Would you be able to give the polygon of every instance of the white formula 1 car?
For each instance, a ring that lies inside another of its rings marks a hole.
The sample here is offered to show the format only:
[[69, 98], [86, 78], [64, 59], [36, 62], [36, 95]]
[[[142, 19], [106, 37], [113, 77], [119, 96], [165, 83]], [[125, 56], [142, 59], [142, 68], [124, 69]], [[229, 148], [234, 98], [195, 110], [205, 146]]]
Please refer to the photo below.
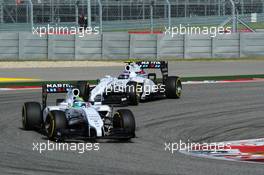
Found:
[[[180, 78], [176, 76], [168, 76], [168, 63], [164, 61], [141, 61], [139, 62], [127, 62], [125, 69], [118, 77], [106, 76], [104, 78], [100, 79], [98, 84], [93, 88], [91, 88], [91, 92], [89, 97], [89, 101], [93, 103], [114, 104], [124, 104], [137, 105], [142, 100], [152, 99], [156, 97], [176, 98], [180, 98], [182, 90], [182, 86]], [[148, 69], [160, 69], [162, 78], [161, 79], [157, 79], [156, 73], [146, 73], [145, 70]]]
[[[78, 82], [76, 88], [72, 85], [68, 84], [47, 84], [42, 87], [42, 108], [39, 102], [28, 102], [24, 103], [22, 111], [22, 120], [23, 128], [27, 130], [44, 129], [44, 130], [50, 140], [63, 140], [69, 137], [81, 136], [87, 138], [123, 139], [129, 139], [135, 137], [135, 120], [132, 112], [127, 109], [122, 109], [118, 110], [114, 113], [109, 105], [95, 105], [83, 100], [82, 96], [84, 96], [87, 83]], [[67, 93], [66, 98], [64, 99], [57, 99], [56, 105], [52, 106], [47, 106], [47, 96], [51, 93]]]

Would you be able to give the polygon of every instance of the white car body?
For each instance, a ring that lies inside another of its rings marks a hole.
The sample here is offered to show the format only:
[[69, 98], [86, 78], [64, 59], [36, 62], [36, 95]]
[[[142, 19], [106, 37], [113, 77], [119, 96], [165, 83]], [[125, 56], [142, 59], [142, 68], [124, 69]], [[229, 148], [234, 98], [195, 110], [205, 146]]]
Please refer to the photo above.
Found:
[[80, 116], [84, 117], [88, 124], [87, 127], [89, 127], [88, 129], [93, 128], [97, 131], [96, 132], [97, 137], [101, 137], [104, 136], [104, 122], [102, 118], [99, 113], [100, 111], [104, 111], [106, 112], [106, 116], [110, 118], [112, 110], [108, 105], [91, 105], [91, 103], [87, 102], [85, 102], [85, 106], [78, 108], [71, 107], [73, 106], [74, 98], [72, 91], [67, 92], [67, 98], [62, 102], [58, 104], [55, 106], [47, 106], [43, 111], [43, 121], [45, 122], [48, 115], [51, 111], [57, 110], [65, 112], [66, 117], [68, 121], [72, 118]]
[[128, 73], [128, 77], [123, 79], [118, 78], [108, 75], [100, 79], [99, 82], [91, 91], [90, 97], [89, 101], [99, 103], [104, 100], [103, 98], [103, 94], [108, 92], [109, 88], [115, 92], [125, 92], [127, 83], [130, 82], [136, 82], [142, 85], [142, 90], [143, 88], [142, 95], [139, 97], [143, 100], [151, 93], [155, 93], [157, 90], [157, 85], [150, 79], [148, 79], [146, 74], [139, 74], [138, 72], [142, 71], [141, 70], [139, 66], [139, 65], [133, 63], [131, 64], [126, 66], [125, 70], [123, 72]]

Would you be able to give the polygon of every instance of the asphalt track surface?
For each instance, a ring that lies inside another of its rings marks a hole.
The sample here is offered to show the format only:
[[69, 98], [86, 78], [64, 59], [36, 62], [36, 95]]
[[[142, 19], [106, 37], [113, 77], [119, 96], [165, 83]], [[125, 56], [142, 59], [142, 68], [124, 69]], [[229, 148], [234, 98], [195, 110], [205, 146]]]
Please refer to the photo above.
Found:
[[264, 175], [264, 164], [246, 163], [202, 158], [189, 156], [178, 152], [172, 154], [165, 150], [164, 142], [174, 142], [185, 141], [189, 140], [195, 142], [213, 142], [257, 138], [262, 138], [264, 131], [264, 83], [231, 83], [225, 84], [184, 85], [184, 93], [182, 98], [178, 100], [171, 100], [167, 99], [143, 103], [136, 107], [128, 107], [133, 111], [136, 118], [137, 127], [136, 132], [137, 138], [132, 139], [130, 143], [117, 143], [113, 141], [102, 141], [98, 140], [100, 147], [99, 151], [88, 151], [82, 154], [75, 151], [46, 151], [41, 154], [33, 149], [32, 142], [47, 142], [45, 136], [33, 131], [25, 131], [21, 129], [21, 107], [24, 101], [40, 101], [41, 94], [39, 90], [30, 91], [26, 90], [22, 91], [4, 91], [0, 92], [0, 109], [1, 113], [0, 122], [0, 134], [1, 138], [0, 147], [0, 174], [111, 174], [147, 174], [151, 175], [160, 174], [201, 175], [224, 175]]
[[[262, 74], [264, 74], [263, 69], [264, 65], [264, 61], [228, 61], [190, 62], [181, 62], [169, 61], [169, 75], [177, 75], [183, 77], [211, 76], [232, 75]], [[39, 79], [44, 80], [77, 80], [84, 79], [82, 80], [93, 79], [97, 79], [102, 77], [106, 74], [116, 76], [124, 69], [124, 66], [111, 66], [107, 67], [83, 67], [61, 68], [0, 68], [0, 77], [29, 78]]]

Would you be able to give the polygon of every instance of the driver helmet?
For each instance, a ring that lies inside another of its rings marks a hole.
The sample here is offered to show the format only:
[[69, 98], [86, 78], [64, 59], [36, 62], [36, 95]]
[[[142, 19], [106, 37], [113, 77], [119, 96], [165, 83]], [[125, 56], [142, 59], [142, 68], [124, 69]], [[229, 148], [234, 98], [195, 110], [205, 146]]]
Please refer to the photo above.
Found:
[[136, 72], [138, 76], [146, 77], [145, 76], [147, 75], [145, 71], [142, 69], [140, 71]]
[[73, 108], [79, 108], [87, 106], [86, 105], [86, 104], [82, 98], [80, 97], [75, 97], [74, 101], [73, 102]]

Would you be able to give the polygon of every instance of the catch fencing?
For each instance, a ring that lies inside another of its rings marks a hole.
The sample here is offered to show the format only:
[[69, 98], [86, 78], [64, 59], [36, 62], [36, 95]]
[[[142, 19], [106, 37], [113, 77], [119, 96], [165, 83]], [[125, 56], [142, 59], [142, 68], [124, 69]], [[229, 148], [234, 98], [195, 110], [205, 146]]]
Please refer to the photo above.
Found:
[[[159, 30], [165, 26], [179, 25], [179, 21], [183, 21], [183, 23], [205, 25], [220, 25], [232, 18], [233, 27], [238, 24], [239, 21], [234, 18], [238, 18], [253, 28], [258, 27], [248, 19], [252, 13], [257, 13], [257, 22], [264, 23], [264, 0], [239, 0], [241, 1], [233, 0], [17, 0], [17, 4], [15, 0], [0, 0], [0, 30], [5, 31], [9, 30], [20, 31], [29, 31], [32, 25], [55, 24], [62, 25], [69, 24], [73, 26], [78, 24], [78, 18], [81, 14], [88, 18], [87, 22], [89, 26], [102, 26], [102, 31], [122, 31], [139, 29], [143, 30]], [[232, 5], [231, 1], [236, 3]], [[211, 20], [208, 22], [208, 16]]]

